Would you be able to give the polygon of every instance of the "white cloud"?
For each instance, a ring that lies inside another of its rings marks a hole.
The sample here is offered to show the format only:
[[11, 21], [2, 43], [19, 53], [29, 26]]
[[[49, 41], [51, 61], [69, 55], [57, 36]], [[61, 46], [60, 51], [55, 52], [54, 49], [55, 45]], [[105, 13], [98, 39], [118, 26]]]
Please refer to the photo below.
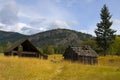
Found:
[[[62, 28], [70, 28], [70, 26], [78, 24], [77, 21], [72, 21], [75, 19], [70, 19], [69, 17], [71, 14], [66, 10], [62, 7], [58, 6], [56, 3], [52, 2], [49, 0], [40, 0], [42, 1], [36, 0], [38, 2], [36, 3], [37, 2], [33, 3], [36, 5], [32, 5], [30, 4], [29, 6], [24, 3], [18, 3], [18, 1], [14, 0], [6, 0], [6, 3], [5, 0], [0, 0], [0, 1], [4, 2], [4, 5], [2, 5], [3, 7], [0, 11], [0, 30], [8, 31], [12, 31], [17, 32], [24, 34], [33, 34], [35, 33], [44, 31], [53, 29]], [[73, 4], [74, 2], [74, 0], [70, 1], [70, 4]], [[68, 0], [66, 2], [69, 6], [69, 0]], [[62, 2], [59, 0], [58, 0], [58, 2]], [[46, 7], [46, 5], [48, 6], [50, 7]], [[19, 11], [18, 9], [19, 6]]]
[[[37, 19], [36, 19], [31, 22], [30, 25], [34, 27], [34, 28], [38, 28], [39, 30], [44, 31], [53, 29], [62, 28], [68, 28], [66, 29], [70, 28], [70, 26], [66, 21], [60, 20], [51, 20], [44, 18], [39, 19], [41, 18]], [[72, 24], [73, 24], [73, 23], [72, 22]]]
[[63, 28], [71, 29], [70, 28], [70, 27], [66, 22], [58, 20], [50, 22], [46, 23], [48, 22], [40, 23], [42, 22], [38, 23], [40, 21], [36, 22], [36, 25], [34, 22], [34, 25], [23, 23], [17, 23], [13, 25], [8, 25], [1, 23], [0, 24], [0, 30], [6, 31], [19, 32], [19, 33], [28, 35], [33, 34], [40, 32], [42, 32], [48, 30], [60, 28], [64, 29]]
[[34, 34], [36, 30], [38, 32], [40, 30], [32, 28], [30, 25], [23, 23], [18, 23], [14, 25], [8, 25], [0, 23], [0, 30], [7, 31], [18, 32], [22, 34], [31, 35], [29, 34]]
[[78, 21], [74, 20], [68, 23], [72, 26], [76, 25], [80, 25], [80, 23]]
[[84, 30], [80, 29], [82, 30], [78, 30], [83, 33], [87, 33], [89, 31], [85, 30]]
[[6, 26], [4, 24], [0, 23], [0, 26]]
[[[75, 14], [74, 16], [72, 12], [68, 12], [71, 11], [68, 9], [73, 9], [72, 7], [76, 6], [77, 3], [81, 3], [81, 1], [79, 0], [55, 0], [53, 1], [49, 0], [36, 0], [32, 3], [30, 2], [26, 3], [26, 0], [23, 1], [19, 0], [0, 0], [0, 4], [5, 7], [3, 7], [0, 11], [1, 15], [2, 14], [0, 22], [0, 30], [12, 31], [17, 32], [24, 34], [33, 34], [39, 32], [48, 30], [52, 29], [61, 28], [66, 28], [71, 29], [73, 25], [73, 29], [75, 29], [74, 26], [79, 26], [79, 22], [75, 20], [77, 19], [78, 21]], [[95, 34], [94, 33], [93, 27], [92, 27], [88, 29], [81, 29], [80, 31], [87, 33]], [[95, 1], [93, 0], [84, 0], [90, 2]], [[57, 5], [54, 1], [56, 1], [58, 3]], [[19, 12], [18, 10], [17, 6], [18, 8], [19, 6]], [[76, 16], [79, 17], [79, 16], [80, 15]], [[4, 2], [4, 5], [3, 4]], [[82, 21], [82, 18], [81, 19]], [[87, 22], [86, 23], [87, 25]]]
[[85, 33], [90, 34], [94, 36], [95, 36], [94, 30], [95, 32], [95, 26], [91, 26], [93, 27], [90, 27], [86, 29], [81, 29], [77, 31], [79, 31]]
[[64, 29], [63, 28], [71, 29], [70, 28], [70, 27], [67, 22], [59, 20], [51, 21], [50, 21], [46, 19], [42, 19], [44, 18], [40, 19], [37, 19], [33, 21], [29, 24], [23, 23], [20, 22], [12, 25], [8, 25], [6, 24], [0, 23], [0, 30], [7, 31], [17, 32], [28, 35], [33, 34], [40, 32], [42, 32], [48, 30], [60, 28]]
[[55, 21], [51, 23], [49, 29], [53, 29], [60, 28], [70, 28], [70, 27], [65, 21], [55, 20]]
[[120, 35], [120, 19], [113, 19], [113, 23], [112, 27], [115, 31], [116, 30], [118, 31], [115, 33]]
[[17, 17], [18, 10], [16, 6], [16, 3], [15, 2], [11, 2], [8, 4], [4, 5], [4, 6], [0, 11], [0, 22], [7, 25], [14, 24], [18, 22], [18, 15]]

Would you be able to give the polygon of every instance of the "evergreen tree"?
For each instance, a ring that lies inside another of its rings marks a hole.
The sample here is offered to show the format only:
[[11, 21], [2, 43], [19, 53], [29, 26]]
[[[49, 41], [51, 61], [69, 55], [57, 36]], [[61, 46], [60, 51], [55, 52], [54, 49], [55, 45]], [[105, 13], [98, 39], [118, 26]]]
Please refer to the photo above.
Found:
[[46, 52], [46, 54], [54, 54], [54, 47], [52, 46], [48, 46]]
[[98, 54], [99, 50], [97, 43], [96, 45], [96, 40], [92, 39], [85, 41], [80, 44], [81, 45], [83, 46], [86, 45], [92, 46], [90, 47], [97, 52]]
[[101, 19], [100, 23], [97, 23], [97, 29], [95, 30], [96, 36], [96, 40], [99, 47], [103, 50], [104, 54], [105, 57], [107, 51], [112, 43], [114, 42], [115, 38], [115, 34], [114, 34], [116, 31], [110, 28], [112, 24], [112, 20], [111, 22], [110, 20], [112, 16], [111, 16], [107, 6], [105, 4], [101, 10], [101, 15], [100, 13]]
[[3, 51], [3, 46], [0, 46], [0, 53], [4, 52]]
[[18, 51], [20, 54], [23, 50], [23, 48], [21, 44], [19, 47], [18, 45]]
[[43, 54], [44, 53], [42, 48], [38, 47], [36, 48]]
[[12, 43], [8, 41], [6, 45], [6, 48], [4, 49], [9, 49], [12, 45]]
[[113, 55], [120, 55], [120, 37], [116, 36], [114, 44], [113, 42], [110, 48], [110, 54]]

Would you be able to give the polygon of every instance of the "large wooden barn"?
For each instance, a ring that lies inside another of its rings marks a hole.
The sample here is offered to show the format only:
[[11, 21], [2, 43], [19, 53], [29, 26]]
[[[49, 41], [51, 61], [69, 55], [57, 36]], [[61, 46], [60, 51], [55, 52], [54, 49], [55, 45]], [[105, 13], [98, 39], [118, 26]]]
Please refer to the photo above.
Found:
[[70, 47], [66, 48], [65, 53], [63, 55], [65, 60], [79, 61], [80, 62], [84, 64], [97, 64], [98, 62], [98, 56], [96, 52], [89, 46], [75, 47], [68, 46]]
[[16, 42], [8, 49], [4, 52], [4, 55], [7, 56], [15, 56], [28, 57], [36, 57], [40, 58], [47, 59], [48, 56], [44, 54], [43, 54], [34, 46], [33, 45], [28, 39], [24, 40], [20, 40]]

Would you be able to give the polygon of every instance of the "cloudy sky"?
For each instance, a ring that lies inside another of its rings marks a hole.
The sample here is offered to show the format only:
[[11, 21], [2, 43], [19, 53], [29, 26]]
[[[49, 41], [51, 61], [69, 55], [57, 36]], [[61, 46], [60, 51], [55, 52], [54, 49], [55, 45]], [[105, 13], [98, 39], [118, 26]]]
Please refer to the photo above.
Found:
[[112, 28], [116, 30], [117, 30], [117, 34], [120, 34], [120, 4], [120, 0], [0, 0], [0, 30], [7, 31], [11, 31], [18, 32], [20, 33], [29, 35], [48, 30], [60, 28], [72, 29], [74, 30], [83, 32], [88, 33], [94, 35], [94, 31], [97, 27], [96, 28], [96, 23], [100, 22], [100, 11], [104, 4], [105, 4], [108, 6], [109, 10], [112, 15], [112, 19], [111, 19], [113, 22]]

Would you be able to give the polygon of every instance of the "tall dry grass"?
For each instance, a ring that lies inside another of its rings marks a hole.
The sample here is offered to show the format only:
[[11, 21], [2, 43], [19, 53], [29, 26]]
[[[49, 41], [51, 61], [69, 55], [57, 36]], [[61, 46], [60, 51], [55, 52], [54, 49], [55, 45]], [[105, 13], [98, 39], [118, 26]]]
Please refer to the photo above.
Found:
[[34, 58], [30, 58], [14, 57], [6, 57], [2, 55], [0, 55], [0, 80], [119, 80], [120, 78], [120, 57], [115, 56], [111, 57], [112, 56], [103, 57], [99, 57], [99, 64], [97, 65], [85, 65], [75, 62], [75, 63], [68, 61], [63, 61], [62, 56], [60, 55], [51, 55], [48, 60], [43, 60]]

